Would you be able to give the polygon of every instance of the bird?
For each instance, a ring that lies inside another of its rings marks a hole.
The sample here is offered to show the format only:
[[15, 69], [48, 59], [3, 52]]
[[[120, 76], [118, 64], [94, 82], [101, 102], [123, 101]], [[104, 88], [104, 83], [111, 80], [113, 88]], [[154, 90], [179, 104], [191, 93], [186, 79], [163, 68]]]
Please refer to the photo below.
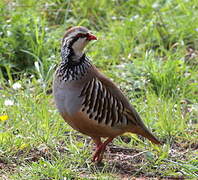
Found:
[[129, 102], [129, 101], [114, 82], [100, 72], [92, 63], [83, 50], [89, 42], [98, 39], [88, 28], [81, 26], [75, 26], [67, 29], [62, 40], [61, 53], [61, 60], [54, 74], [53, 83], [53, 94], [56, 106], [63, 119], [74, 129], [85, 135], [90, 136], [96, 146], [92, 161], [97, 163], [101, 162], [107, 145], [116, 137], [128, 132], [143, 136], [155, 144], [162, 144], [148, 129], [144, 124], [140, 116], [135, 109]]

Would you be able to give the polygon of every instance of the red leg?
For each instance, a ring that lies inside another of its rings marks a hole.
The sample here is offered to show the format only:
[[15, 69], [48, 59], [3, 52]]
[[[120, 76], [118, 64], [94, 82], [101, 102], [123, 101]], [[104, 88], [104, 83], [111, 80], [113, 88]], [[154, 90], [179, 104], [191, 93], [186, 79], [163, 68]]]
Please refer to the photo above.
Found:
[[94, 142], [96, 145], [96, 149], [98, 149], [98, 148], [102, 143], [102, 142], [100, 137], [94, 138], [96, 137], [92, 138]]
[[[102, 144], [101, 138], [99, 137], [95, 138], [97, 137], [92, 137], [94, 144], [95, 142], [96, 148], [94, 148], [95, 152], [97, 152], [95, 151], [99, 151], [98, 150]], [[93, 157], [92, 161], [94, 162], [96, 157], [95, 158]], [[95, 154], [94, 152], [94, 157], [95, 155]]]
[[97, 146], [97, 148], [94, 154], [93, 158], [93, 162], [97, 161], [98, 163], [102, 161], [103, 155], [106, 148], [107, 144], [111, 142], [114, 138], [110, 137], [112, 138], [108, 138], [105, 142], [100, 144], [101, 145]]

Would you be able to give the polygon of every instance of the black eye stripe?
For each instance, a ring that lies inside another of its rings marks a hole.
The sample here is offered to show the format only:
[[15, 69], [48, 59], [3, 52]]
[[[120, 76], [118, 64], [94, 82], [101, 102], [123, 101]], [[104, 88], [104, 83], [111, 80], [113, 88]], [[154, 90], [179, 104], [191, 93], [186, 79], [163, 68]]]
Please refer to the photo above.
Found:
[[87, 37], [87, 34], [80, 33], [76, 35], [76, 37], [81, 38]]

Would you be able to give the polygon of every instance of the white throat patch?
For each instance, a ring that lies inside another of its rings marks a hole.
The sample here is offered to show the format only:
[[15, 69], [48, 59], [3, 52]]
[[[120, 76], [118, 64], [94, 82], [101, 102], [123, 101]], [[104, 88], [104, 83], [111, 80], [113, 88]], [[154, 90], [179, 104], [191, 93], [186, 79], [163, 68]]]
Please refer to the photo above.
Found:
[[80, 58], [83, 54], [83, 50], [88, 43], [89, 42], [85, 39], [87, 38], [79, 38], [77, 41], [76, 40], [72, 46], [73, 49], [76, 56]]

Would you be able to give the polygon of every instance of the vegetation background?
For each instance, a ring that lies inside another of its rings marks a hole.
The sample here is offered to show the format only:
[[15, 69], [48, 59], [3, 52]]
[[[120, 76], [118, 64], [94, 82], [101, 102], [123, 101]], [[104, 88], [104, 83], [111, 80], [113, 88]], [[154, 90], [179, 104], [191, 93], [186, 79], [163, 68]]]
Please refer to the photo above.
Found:
[[[198, 4], [196, 0], [54, 0], [0, 0], [0, 179], [39, 179], [46, 180], [55, 179], [59, 180], [68, 179], [117, 179], [137, 177], [164, 178], [198, 178], [198, 166], [198, 72]], [[51, 90], [52, 75], [56, 66], [60, 61], [60, 42], [66, 28], [77, 25], [86, 26], [96, 34], [99, 40], [89, 45], [86, 50], [93, 63], [105, 74], [115, 81], [136, 108], [145, 122], [164, 143], [161, 147], [153, 145], [148, 141], [131, 134], [116, 138], [105, 155], [104, 163], [100, 166], [91, 163], [92, 143], [89, 138], [73, 130], [62, 120], [54, 106]]]

